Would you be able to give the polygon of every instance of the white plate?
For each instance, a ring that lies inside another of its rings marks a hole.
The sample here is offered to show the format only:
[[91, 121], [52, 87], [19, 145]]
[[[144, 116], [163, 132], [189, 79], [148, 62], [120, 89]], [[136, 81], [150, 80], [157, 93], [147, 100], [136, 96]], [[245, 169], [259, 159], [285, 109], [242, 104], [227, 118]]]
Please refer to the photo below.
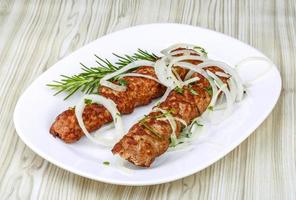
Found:
[[[245, 139], [259, 126], [272, 110], [275, 105], [280, 94], [281, 86], [281, 80], [278, 70], [274, 67], [260, 79], [255, 82], [253, 86], [249, 88], [249, 94], [242, 103], [236, 106], [235, 110], [229, 118], [217, 125], [212, 125], [204, 136], [195, 142], [191, 149], [177, 152], [168, 152], [158, 158], [149, 169], [136, 169], [129, 173], [125, 173], [113, 167], [114, 157], [108, 149], [93, 144], [85, 138], [74, 144], [66, 144], [49, 134], [48, 130], [55, 117], [62, 111], [76, 103], [81, 95], [77, 95], [67, 101], [63, 101], [63, 96], [53, 96], [53, 91], [44, 85], [58, 79], [61, 74], [69, 75], [80, 72], [80, 61], [88, 66], [96, 66], [94, 53], [107, 58], [115, 62], [112, 52], [124, 54], [132, 53], [138, 48], [157, 53], [168, 46], [178, 42], [192, 43], [204, 47], [208, 52], [210, 57], [226, 62], [233, 65], [242, 59], [251, 56], [258, 56], [265, 57], [263, 54], [248, 45], [226, 35], [205, 29], [186, 25], [172, 24], [149, 24], [125, 29], [100, 38], [78, 50], [57, 63], [35, 80], [19, 99], [14, 112], [14, 121], [17, 132], [22, 140], [34, 151], [45, 159], [62, 168], [82, 176], [109, 183], [125, 185], [146, 185], [157, 184], [172, 181], [195, 173], [214, 163], [236, 147]], [[151, 110], [152, 104], [138, 109], [132, 114], [123, 117], [126, 130], [140, 117]], [[258, 63], [240, 75], [245, 78], [255, 73], [261, 67]], [[111, 166], [106, 166], [101, 163], [107, 160], [111, 162]]]

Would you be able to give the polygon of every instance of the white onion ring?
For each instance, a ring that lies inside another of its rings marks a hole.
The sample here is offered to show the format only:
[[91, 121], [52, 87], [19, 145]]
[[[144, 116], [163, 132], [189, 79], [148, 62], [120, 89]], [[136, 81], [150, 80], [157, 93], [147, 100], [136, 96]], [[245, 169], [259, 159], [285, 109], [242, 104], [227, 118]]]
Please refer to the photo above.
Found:
[[136, 73], [126, 73], [118, 76], [120, 76], [120, 78], [127, 77], [141, 77], [153, 80], [159, 83], [161, 83], [159, 80], [149, 75], [142, 74]]
[[185, 81], [184, 80], [184, 85], [188, 85], [192, 83], [200, 80], [200, 78], [198, 77], [194, 77], [190, 79], [189, 79]]
[[[188, 85], [181, 80], [180, 81], [180, 77], [176, 77], [176, 76], [173, 72], [173, 65], [178, 62], [184, 60], [197, 60], [202, 61], [206, 59], [200, 56], [195, 56], [189, 55], [191, 56], [182, 56], [176, 57], [169, 59], [166, 57], [164, 57], [156, 62], [155, 65], [155, 71], [156, 75], [162, 84], [169, 88], [173, 89], [176, 87], [180, 87], [181, 89], [184, 85]], [[168, 62], [168, 67], [167, 65]]]
[[179, 43], [172, 45], [165, 49], [161, 51], [161, 53], [167, 56], [168, 55], [173, 52], [170, 51], [172, 51], [179, 48], [183, 48], [188, 50], [189, 49], [193, 50], [197, 53], [199, 53], [205, 57], [206, 57], [206, 54], [205, 54], [201, 51], [200, 50], [201, 47], [199, 47], [195, 45], [184, 43]]
[[108, 87], [116, 91], [124, 91], [126, 90], [126, 86], [123, 86], [117, 85], [109, 81], [108, 80], [125, 72], [131, 69], [133, 69], [142, 66], [154, 66], [154, 62], [141, 60], [139, 61], [135, 61], [120, 69], [110, 74], [108, 74], [101, 79], [100, 82], [101, 85]]
[[230, 75], [223, 72], [218, 71], [214, 73], [216, 74], [216, 75], [220, 77], [229, 78], [230, 76]]
[[186, 127], [187, 127], [187, 125], [186, 121], [178, 117], [174, 117], [175, 120], [180, 122], [181, 123]]
[[[193, 73], [191, 75], [195, 72], [200, 74], [206, 78], [209, 82], [211, 86], [212, 90], [212, 96], [215, 96], [218, 91], [217, 87], [214, 82], [208, 75], [203, 68], [198, 68], [198, 65], [194, 65], [190, 63], [183, 62], [179, 62], [178, 65], [183, 68], [191, 70]], [[214, 100], [212, 97], [210, 104], [208, 105], [211, 106], [213, 104]]]
[[178, 81], [171, 70], [166, 66], [168, 60], [165, 56], [157, 61], [156, 62], [154, 66], [156, 75], [158, 79], [162, 84], [168, 88], [173, 89], [176, 84]]
[[236, 85], [237, 90], [236, 99], [237, 101], [241, 101], [243, 97], [244, 89], [242, 82], [242, 81], [237, 73], [234, 68], [230, 67], [229, 65], [225, 63], [220, 61], [208, 60], [208, 61], [198, 64], [197, 67], [200, 68], [208, 67], [212, 66], [216, 66], [222, 69], [232, 77], [233, 77]]
[[244, 65], [243, 64], [253, 61], [264, 61], [268, 63], [269, 65], [267, 69], [256, 76], [257, 77], [251, 80], [245, 81], [244, 84], [248, 87], [252, 86], [252, 82], [253, 82], [259, 79], [264, 75], [271, 70], [274, 65], [268, 58], [262, 57], [257, 57], [253, 56], [255, 57], [248, 57], [242, 60], [235, 65], [235, 68], [239, 69], [240, 68]]
[[[75, 114], [79, 125], [82, 130], [87, 137], [89, 139], [94, 143], [109, 147], [114, 145], [120, 137], [121, 138], [124, 134], [124, 133], [122, 121], [119, 112], [116, 107], [116, 104], [111, 100], [99, 95], [85, 95], [79, 102], [76, 106], [75, 109]], [[84, 108], [85, 108], [85, 99], [90, 99], [93, 103], [97, 103], [102, 105], [111, 113], [114, 123], [116, 136], [115, 134], [113, 138], [106, 138], [99, 134], [100, 135], [91, 135], [86, 128], [84, 124], [82, 116]]]
[[170, 136], [171, 140], [171, 144], [172, 142], [174, 147], [177, 143], [176, 128], [177, 124], [176, 126], [176, 122], [173, 117], [169, 112], [158, 107], [157, 107], [154, 109], [152, 110], [156, 112], [158, 111], [163, 113], [164, 114], [165, 114], [164, 118], [166, 118], [170, 125], [172, 129], [172, 134]]
[[191, 53], [194, 54], [192, 53], [196, 54], [197, 52], [195, 50], [189, 49], [185, 49], [181, 50], [172, 51], [168, 54], [171, 56], [175, 56], [180, 54], [187, 55], [191, 55]]
[[[211, 71], [207, 70], [207, 72], [209, 75], [210, 76], [216, 81], [217, 85], [222, 91], [225, 94], [227, 107], [226, 108], [225, 112], [223, 116], [224, 117], [228, 116], [232, 110], [234, 102], [235, 102], [235, 99], [233, 99], [231, 93], [226, 86], [227, 85], [223, 83], [218, 76], [217, 76], [213, 73]], [[224, 87], [222, 86], [225, 85]], [[233, 92], [235, 92], [234, 90]]]

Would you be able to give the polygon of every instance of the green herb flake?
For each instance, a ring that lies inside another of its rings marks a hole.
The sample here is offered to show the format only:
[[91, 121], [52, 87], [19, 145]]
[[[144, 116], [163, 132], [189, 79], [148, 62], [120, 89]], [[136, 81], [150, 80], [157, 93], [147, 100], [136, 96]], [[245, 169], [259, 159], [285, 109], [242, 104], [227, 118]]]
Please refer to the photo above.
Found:
[[92, 100], [90, 99], [84, 99], [84, 103], [87, 105], [90, 105], [92, 102]]
[[155, 130], [151, 127], [145, 123], [146, 118], [145, 120], [145, 118], [139, 121], [141, 122], [138, 123], [141, 123], [139, 124], [143, 126], [151, 132], [158, 137], [162, 139], [161, 133], [160, 135], [156, 130]]
[[213, 111], [213, 106], [209, 106], [208, 109], [208, 110]]
[[190, 87], [189, 89], [192, 94], [194, 95], [198, 95], [198, 94], [195, 90]]
[[110, 162], [109, 161], [105, 161], [104, 160], [103, 165], [109, 166], [110, 164]]
[[176, 87], [174, 90], [180, 94], [183, 94], [183, 89], [179, 87]]
[[206, 57], [208, 53], [207, 52], [203, 47], [198, 46], [194, 46], [193, 49], [196, 50], [196, 51], [201, 53], [205, 55]]
[[128, 85], [127, 84], [127, 81], [123, 79], [119, 79], [119, 81], [118, 79], [119, 85], [124, 86]]
[[213, 93], [212, 88], [211, 86], [204, 88], [209, 95], [212, 96]]
[[168, 111], [171, 113], [176, 113], [177, 112], [176, 109], [172, 108]]

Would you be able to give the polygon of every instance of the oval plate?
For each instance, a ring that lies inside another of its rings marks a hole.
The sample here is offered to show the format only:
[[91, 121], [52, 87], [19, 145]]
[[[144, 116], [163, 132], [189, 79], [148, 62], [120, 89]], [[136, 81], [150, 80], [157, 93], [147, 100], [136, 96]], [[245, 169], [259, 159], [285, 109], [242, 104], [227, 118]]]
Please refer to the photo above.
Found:
[[[127, 173], [117, 169], [114, 165], [115, 159], [110, 150], [93, 144], [85, 138], [74, 144], [66, 144], [49, 134], [49, 127], [57, 115], [70, 106], [74, 106], [82, 94], [74, 96], [65, 102], [62, 95], [53, 97], [53, 91], [44, 85], [60, 78], [60, 74], [70, 75], [81, 71], [80, 62], [88, 66], [96, 66], [94, 54], [114, 62], [115, 58], [111, 53], [126, 54], [133, 53], [139, 48], [158, 54], [160, 50], [179, 42], [196, 44], [205, 48], [208, 52], [209, 57], [220, 60], [232, 65], [249, 56], [256, 56], [265, 57], [263, 54], [248, 45], [226, 35], [209, 30], [188, 25], [170, 24], [151, 24], [133, 27], [113, 33], [98, 39], [71, 54], [57, 63], [35, 80], [19, 99], [14, 112], [14, 121], [17, 132], [21, 139], [34, 151], [45, 159], [58, 166], [79, 175], [103, 182], [124, 185], [147, 185], [164, 183], [185, 177], [195, 173], [214, 163], [236, 147], [252, 133], [264, 120], [272, 110], [275, 105], [280, 94], [281, 86], [281, 79], [278, 70], [274, 67], [252, 85], [247, 96], [241, 103], [236, 105], [234, 111], [229, 118], [216, 125], [211, 125], [205, 134], [194, 143], [191, 148], [179, 151], [168, 152], [157, 159], [149, 169], [138, 168]], [[134, 113], [123, 117], [126, 130], [142, 116], [150, 111], [154, 104], [136, 109]], [[251, 67], [241, 75], [243, 79], [257, 72], [257, 66]], [[103, 161], [108, 161], [112, 164], [108, 166], [103, 165]]]

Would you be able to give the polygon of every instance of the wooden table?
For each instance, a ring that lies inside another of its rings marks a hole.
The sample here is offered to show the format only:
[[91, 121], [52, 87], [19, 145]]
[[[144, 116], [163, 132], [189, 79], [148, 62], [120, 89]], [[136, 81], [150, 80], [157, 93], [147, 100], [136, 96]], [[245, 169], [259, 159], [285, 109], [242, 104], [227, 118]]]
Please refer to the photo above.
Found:
[[[25, 199], [29, 198], [70, 199], [178, 199], [296, 199], [296, 144], [295, 121], [296, 49], [296, 0], [248, 0], [236, 0], [220, 1], [216, 0], [176, 1], [115, 1], [40, 1], [0, 0], [0, 119], [0, 199]], [[59, 60], [75, 50], [95, 39], [111, 32], [135, 25], [157, 22], [172, 22], [188, 24], [204, 27], [225, 33], [253, 46], [260, 50], [270, 58], [279, 66], [283, 81], [283, 90], [277, 105], [270, 116], [247, 140], [221, 160], [192, 176], [170, 183], [159, 185], [143, 187], [129, 187], [106, 184], [78, 176], [57, 167], [38, 156], [25, 145], [16, 134], [12, 118], [15, 105], [22, 92], [43, 72]]]

